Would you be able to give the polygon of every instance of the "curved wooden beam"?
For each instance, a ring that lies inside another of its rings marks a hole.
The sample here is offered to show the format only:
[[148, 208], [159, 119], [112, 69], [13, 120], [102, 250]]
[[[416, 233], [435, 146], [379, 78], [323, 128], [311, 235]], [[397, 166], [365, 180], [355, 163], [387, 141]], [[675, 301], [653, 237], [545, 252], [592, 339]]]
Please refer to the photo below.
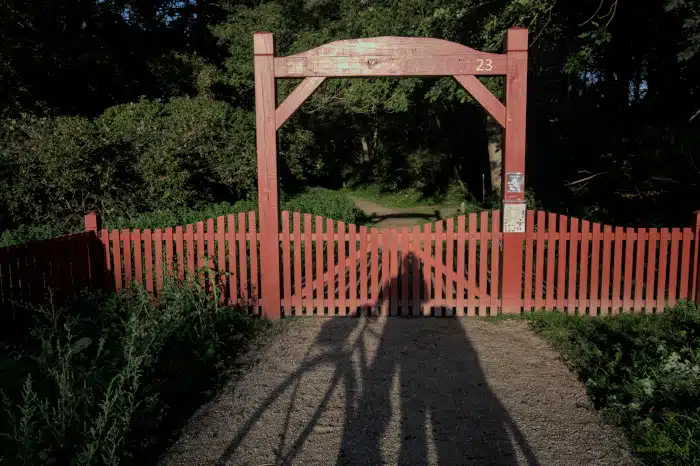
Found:
[[454, 77], [475, 100], [480, 103], [499, 124], [505, 128], [506, 122], [506, 109], [502, 102], [495, 97], [474, 75], [455, 75]]
[[317, 77], [368, 76], [433, 76], [456, 75], [505, 75], [507, 71], [507, 55], [481, 52], [460, 44], [440, 39], [386, 36], [382, 37], [336, 41], [287, 57], [277, 57], [274, 61], [275, 76], [281, 78], [319, 76]]
[[276, 129], [278, 130], [294, 113], [305, 101], [320, 85], [326, 78], [324, 77], [307, 77], [295, 88], [279, 106], [275, 111]]

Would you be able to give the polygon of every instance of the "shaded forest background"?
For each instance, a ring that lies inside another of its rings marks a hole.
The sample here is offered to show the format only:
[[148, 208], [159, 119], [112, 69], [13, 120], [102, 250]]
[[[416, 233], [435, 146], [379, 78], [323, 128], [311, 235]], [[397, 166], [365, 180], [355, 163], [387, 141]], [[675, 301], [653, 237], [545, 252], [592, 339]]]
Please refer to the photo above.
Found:
[[[333, 40], [386, 35], [439, 37], [490, 52], [502, 52], [505, 30], [513, 25], [530, 28], [527, 169], [529, 197], [548, 210], [621, 225], [675, 225], [688, 223], [691, 211], [700, 208], [700, 78], [700, 5], [689, 0], [621, 2], [617, 0], [281, 0], [273, 1], [195, 0], [1, 0], [0, 5], [0, 231], [23, 225], [76, 225], [88, 210], [106, 217], [248, 199], [255, 196], [255, 142], [252, 35], [254, 31], [273, 31], [278, 55], [296, 53]], [[385, 190], [416, 189], [428, 196], [457, 191], [461, 197], [481, 200], [484, 178], [489, 192], [489, 151], [498, 137], [484, 111], [451, 78], [433, 79], [328, 79], [280, 132], [280, 185], [289, 194], [307, 186], [371, 185]], [[298, 81], [280, 81], [278, 92], [280, 102]], [[502, 78], [486, 78], [487, 86], [502, 97]]]

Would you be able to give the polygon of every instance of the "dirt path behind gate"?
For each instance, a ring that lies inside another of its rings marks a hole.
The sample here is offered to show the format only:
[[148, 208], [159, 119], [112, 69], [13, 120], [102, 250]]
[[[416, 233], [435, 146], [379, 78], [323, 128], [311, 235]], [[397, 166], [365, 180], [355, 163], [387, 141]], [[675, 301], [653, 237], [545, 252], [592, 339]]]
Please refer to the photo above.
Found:
[[618, 432], [602, 424], [596, 412], [589, 407], [584, 387], [548, 347], [520, 321], [491, 322], [442, 318], [420, 319], [378, 318], [309, 318], [297, 320], [260, 353], [260, 363], [194, 417], [176, 445], [163, 460], [163, 465], [256, 465], [289, 464], [312, 465], [349, 464], [537, 464], [546, 465], [631, 464], [631, 458]]

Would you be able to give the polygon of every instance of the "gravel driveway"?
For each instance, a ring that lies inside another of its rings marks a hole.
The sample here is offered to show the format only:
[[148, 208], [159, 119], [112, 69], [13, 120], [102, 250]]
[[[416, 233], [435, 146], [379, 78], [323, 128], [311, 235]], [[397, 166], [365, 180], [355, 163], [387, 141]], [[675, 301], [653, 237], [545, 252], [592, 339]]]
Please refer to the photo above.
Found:
[[428, 464], [530, 464], [553, 465], [632, 464], [631, 457], [619, 433], [601, 423], [597, 413], [589, 407], [584, 387], [557, 357], [556, 353], [529, 330], [524, 322], [444, 318], [301, 318], [295, 320], [259, 353], [259, 361], [248, 373], [232, 383], [192, 419], [177, 443], [162, 460], [162, 465], [225, 465]]

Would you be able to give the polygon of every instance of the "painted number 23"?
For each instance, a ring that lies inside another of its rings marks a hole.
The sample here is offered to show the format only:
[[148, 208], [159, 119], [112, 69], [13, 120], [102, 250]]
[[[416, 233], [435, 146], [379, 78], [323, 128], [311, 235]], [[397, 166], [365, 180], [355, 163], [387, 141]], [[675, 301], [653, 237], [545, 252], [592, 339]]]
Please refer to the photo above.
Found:
[[477, 59], [478, 65], [476, 69], [478, 71], [491, 71], [493, 68], [491, 59]]

